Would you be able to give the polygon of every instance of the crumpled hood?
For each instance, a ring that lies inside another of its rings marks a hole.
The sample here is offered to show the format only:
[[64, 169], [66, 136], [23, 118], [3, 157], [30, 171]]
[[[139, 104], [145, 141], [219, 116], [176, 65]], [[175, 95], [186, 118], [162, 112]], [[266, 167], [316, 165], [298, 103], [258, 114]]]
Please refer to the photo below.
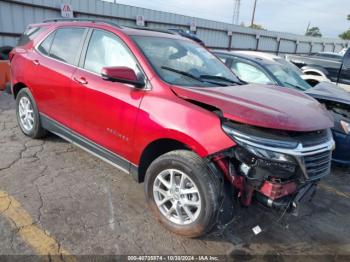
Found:
[[336, 102], [338, 102], [350, 105], [350, 93], [344, 90], [333, 83], [323, 82], [321, 83], [320, 83], [314, 87], [306, 91], [306, 93], [313, 97], [317, 99], [321, 99]]
[[333, 127], [333, 120], [330, 114], [314, 99], [300, 92], [290, 89], [273, 86], [251, 84], [249, 85], [221, 87], [199, 88], [192, 87], [188, 88], [173, 86], [172, 89], [181, 98], [191, 101], [195, 101], [210, 105], [220, 109], [224, 117], [239, 122], [251, 125], [274, 129], [294, 131], [315, 131]]

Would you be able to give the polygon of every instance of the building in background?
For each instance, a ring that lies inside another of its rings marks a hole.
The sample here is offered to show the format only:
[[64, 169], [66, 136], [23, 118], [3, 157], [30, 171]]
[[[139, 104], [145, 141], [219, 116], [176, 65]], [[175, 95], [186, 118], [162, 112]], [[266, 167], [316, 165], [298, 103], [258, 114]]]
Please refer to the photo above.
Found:
[[0, 46], [7, 45], [15, 45], [17, 39], [28, 24], [59, 17], [71, 17], [99, 19], [104, 19], [112, 21], [125, 26], [146, 26], [152, 28], [160, 29], [177, 28], [185, 30], [190, 30], [206, 43], [207, 47], [215, 49], [231, 49], [235, 50], [240, 49], [257, 50], [276, 53], [306, 53], [324, 51], [337, 52], [348, 46], [348, 42], [339, 39], [306, 37], [304, 36], [287, 33], [253, 29], [231, 24], [164, 12], [118, 4], [113, 0], [30, 0], [0, 0]]

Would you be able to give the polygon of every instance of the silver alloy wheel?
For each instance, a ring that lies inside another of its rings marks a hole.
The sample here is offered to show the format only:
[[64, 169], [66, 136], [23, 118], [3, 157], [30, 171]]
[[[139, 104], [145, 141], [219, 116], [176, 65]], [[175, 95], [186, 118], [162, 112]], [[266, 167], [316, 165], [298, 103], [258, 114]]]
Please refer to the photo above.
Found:
[[172, 222], [179, 225], [184, 225], [192, 223], [196, 221], [200, 214], [202, 206], [201, 197], [198, 189], [194, 182], [185, 173], [175, 169], [167, 169], [158, 174], [153, 185], [153, 195], [158, 208], [164, 216]]
[[18, 106], [19, 107], [18, 109], [21, 126], [28, 132], [32, 131], [35, 122], [34, 117], [34, 112], [33, 107], [30, 100], [27, 97], [23, 96], [20, 100]]

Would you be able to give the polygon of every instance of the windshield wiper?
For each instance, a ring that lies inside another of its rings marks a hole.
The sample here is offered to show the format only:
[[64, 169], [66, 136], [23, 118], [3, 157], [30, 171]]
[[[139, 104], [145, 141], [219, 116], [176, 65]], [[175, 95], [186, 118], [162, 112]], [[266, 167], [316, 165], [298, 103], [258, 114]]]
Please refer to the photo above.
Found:
[[236, 81], [222, 76], [210, 75], [201, 75], [200, 77], [201, 79], [205, 79], [220, 80], [228, 82], [233, 84], [237, 84], [241, 85], [242, 83], [240, 81]]
[[200, 77], [195, 76], [190, 73], [169, 67], [165, 66], [161, 66], [162, 69], [177, 73], [181, 75], [183, 75], [196, 80], [200, 82], [204, 83], [204, 82], [213, 84], [221, 86], [227, 86], [227, 84], [219, 83], [221, 82], [211, 81], [205, 80]]
[[202, 82], [206, 82], [204, 81], [198, 77], [195, 76], [190, 73], [183, 71], [179, 70], [169, 67], [165, 66], [161, 66], [162, 69], [177, 73], [181, 75], [183, 75], [196, 80]]

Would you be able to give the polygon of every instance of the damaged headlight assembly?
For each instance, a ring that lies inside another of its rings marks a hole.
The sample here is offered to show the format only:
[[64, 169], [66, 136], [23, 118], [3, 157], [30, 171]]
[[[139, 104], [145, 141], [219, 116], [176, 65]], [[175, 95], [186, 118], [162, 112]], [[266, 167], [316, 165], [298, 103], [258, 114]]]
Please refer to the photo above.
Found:
[[235, 150], [236, 159], [241, 163], [239, 166], [240, 171], [249, 179], [261, 179], [264, 177], [273, 176], [281, 178], [288, 178], [294, 174], [298, 163], [295, 156], [282, 152], [284, 151], [293, 150], [299, 145], [294, 142], [285, 141], [253, 136], [242, 133], [228, 126], [223, 125], [223, 130], [239, 145]]
[[[259, 130], [245, 126], [240, 126], [239, 129], [223, 123], [222, 127], [225, 133], [231, 137], [238, 145], [234, 150], [235, 158], [240, 162], [239, 169], [247, 178], [259, 177], [260, 178], [275, 177], [285, 179], [289, 179], [294, 175], [302, 173], [306, 179], [309, 179], [309, 171], [315, 179], [325, 174], [329, 172], [312, 171], [317, 168], [316, 163], [326, 170], [330, 164], [331, 152], [334, 148], [335, 143], [331, 135], [331, 131], [327, 129], [325, 137], [319, 139], [320, 143], [315, 143], [306, 147], [300, 142], [294, 139], [288, 139], [287, 135], [279, 137], [279, 134], [269, 134], [268, 132]], [[320, 154], [324, 154], [321, 163], [317, 162]], [[310, 162], [316, 162], [309, 165], [305, 165]], [[312, 156], [317, 156], [314, 160]]]
[[237, 142], [248, 151], [258, 157], [261, 158], [268, 160], [276, 161], [280, 162], [284, 162], [295, 163], [295, 162], [294, 158], [286, 154], [276, 152], [260, 148], [252, 146], [243, 143]]
[[295, 160], [293, 156], [278, 151], [283, 151], [284, 149], [288, 150], [296, 148], [298, 144], [294, 142], [281, 141], [264, 138], [260, 137], [256, 137], [249, 135], [244, 134], [225, 125], [223, 125], [223, 130], [239, 145], [245, 149], [252, 154], [260, 158], [280, 162], [284, 162], [295, 163]]

